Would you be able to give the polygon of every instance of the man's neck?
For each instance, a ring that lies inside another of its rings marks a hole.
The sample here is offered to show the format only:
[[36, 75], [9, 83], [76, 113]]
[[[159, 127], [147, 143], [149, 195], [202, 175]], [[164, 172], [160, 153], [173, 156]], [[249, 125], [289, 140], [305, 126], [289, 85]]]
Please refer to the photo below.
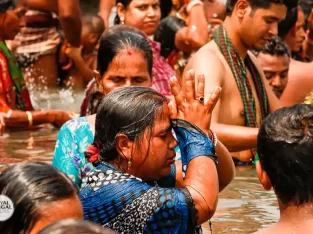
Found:
[[305, 225], [306, 223], [309, 224], [309, 222], [312, 226], [313, 220], [313, 203], [307, 203], [299, 206], [293, 205], [285, 206], [279, 205], [280, 209], [280, 218], [279, 223], [284, 223], [301, 224]]
[[247, 54], [248, 50], [243, 44], [237, 32], [237, 28], [235, 24], [233, 19], [230, 18], [232, 17], [226, 17], [226, 18], [223, 25], [224, 25], [226, 31], [231, 41], [233, 46], [235, 47], [239, 54], [241, 58], [245, 58]]

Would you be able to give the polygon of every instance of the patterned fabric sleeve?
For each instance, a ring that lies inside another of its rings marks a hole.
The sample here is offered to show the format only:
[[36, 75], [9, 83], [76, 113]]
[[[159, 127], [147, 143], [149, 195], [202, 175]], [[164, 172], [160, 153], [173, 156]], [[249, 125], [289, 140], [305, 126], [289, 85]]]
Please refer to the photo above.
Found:
[[192, 198], [187, 189], [167, 188], [163, 188], [146, 184], [139, 179], [128, 174], [123, 173], [110, 169], [105, 170], [97, 170], [88, 174], [88, 179], [87, 186], [81, 190], [80, 197], [83, 207], [85, 219], [107, 227], [119, 233], [130, 234], [151, 233], [194, 234], [196, 226], [196, 212]]
[[65, 124], [60, 130], [57, 139], [52, 165], [64, 173], [72, 179], [74, 183], [78, 185], [79, 187], [81, 184], [81, 179], [79, 175], [80, 170], [79, 169], [77, 165], [75, 165], [74, 160], [74, 156], [79, 154], [77, 145], [74, 138], [72, 133], [69, 128], [67, 124]]
[[163, 189], [159, 188], [158, 190], [159, 194], [156, 201], [158, 207], [150, 218], [145, 227], [145, 233], [179, 233], [183, 234], [187, 233], [194, 234], [196, 231], [196, 211], [193, 200], [188, 190], [185, 188], [180, 189], [172, 188]]

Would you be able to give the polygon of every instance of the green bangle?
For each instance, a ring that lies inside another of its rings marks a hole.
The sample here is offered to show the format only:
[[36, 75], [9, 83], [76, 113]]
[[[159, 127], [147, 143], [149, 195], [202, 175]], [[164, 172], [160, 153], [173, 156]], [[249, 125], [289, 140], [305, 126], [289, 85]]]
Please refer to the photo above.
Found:
[[255, 166], [256, 164], [259, 160], [259, 156], [258, 153], [257, 153], [254, 158], [254, 162]]

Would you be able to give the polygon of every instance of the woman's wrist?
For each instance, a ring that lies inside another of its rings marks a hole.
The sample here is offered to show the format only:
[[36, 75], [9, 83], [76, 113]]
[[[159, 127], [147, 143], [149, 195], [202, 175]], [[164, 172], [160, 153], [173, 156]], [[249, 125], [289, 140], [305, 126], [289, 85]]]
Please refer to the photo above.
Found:
[[173, 128], [177, 137], [181, 153], [182, 163], [187, 166], [191, 160], [197, 157], [202, 156], [207, 156], [211, 158], [217, 164], [217, 159], [213, 142], [208, 136], [208, 134], [205, 134], [201, 129], [194, 125], [184, 120], [173, 120]]

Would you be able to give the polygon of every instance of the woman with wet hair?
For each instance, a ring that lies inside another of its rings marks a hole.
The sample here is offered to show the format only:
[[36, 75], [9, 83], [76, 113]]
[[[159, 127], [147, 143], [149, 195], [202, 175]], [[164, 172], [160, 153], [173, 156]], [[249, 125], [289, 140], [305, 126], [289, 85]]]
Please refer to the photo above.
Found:
[[12, 200], [14, 208], [14, 213], [8, 220], [0, 222], [0, 233], [11, 234], [27, 233], [28, 234], [36, 234], [47, 225], [60, 220], [69, 218], [76, 219], [83, 219], [83, 210], [79, 199], [77, 187], [73, 184], [71, 180], [62, 173], [50, 165], [39, 162], [26, 162], [13, 165], [4, 170], [0, 176], [0, 194], [6, 196]]
[[[96, 132], [93, 142], [85, 151], [86, 158], [97, 168], [86, 176], [86, 185], [81, 189], [80, 196], [83, 206], [85, 219], [104, 226], [120, 233], [201, 233], [199, 226], [213, 216], [217, 205], [218, 193], [228, 185], [234, 176], [234, 166], [230, 155], [226, 148], [218, 141], [213, 132], [209, 129], [210, 125], [211, 113], [221, 93], [221, 89], [217, 87], [208, 100], [204, 100], [204, 76], [198, 76], [198, 87], [195, 91], [193, 71], [188, 73], [182, 82], [182, 89], [175, 78], [171, 80], [171, 88], [175, 99], [168, 104], [167, 98], [150, 88], [130, 86], [114, 90], [104, 97], [98, 109], [95, 126]], [[182, 161], [175, 161], [175, 153], [174, 148], [179, 145]], [[177, 142], [172, 133], [172, 129], [176, 132]]]
[[[147, 39], [136, 29], [125, 25], [123, 26], [116, 26], [110, 29], [103, 34], [100, 40], [100, 45], [98, 55], [98, 71], [94, 72], [96, 82], [90, 87], [88, 97], [84, 102], [82, 110], [90, 114], [94, 113], [89, 111], [95, 111], [103, 96], [107, 95], [113, 90], [117, 88], [129, 86], [139, 86], [150, 87], [152, 82], [152, 51]], [[79, 187], [83, 185], [82, 179], [86, 174], [95, 168], [85, 159], [84, 152], [89, 144], [93, 142], [95, 130], [95, 115], [89, 115], [91, 116], [78, 118], [68, 122], [62, 127], [58, 135], [53, 161], [53, 165], [71, 178]]]
[[52, 224], [46, 227], [46, 228], [39, 232], [39, 234], [114, 234], [114, 232], [113, 232], [108, 229], [104, 229], [103, 227], [99, 226], [87, 221], [76, 220], [72, 219], [65, 219]]

